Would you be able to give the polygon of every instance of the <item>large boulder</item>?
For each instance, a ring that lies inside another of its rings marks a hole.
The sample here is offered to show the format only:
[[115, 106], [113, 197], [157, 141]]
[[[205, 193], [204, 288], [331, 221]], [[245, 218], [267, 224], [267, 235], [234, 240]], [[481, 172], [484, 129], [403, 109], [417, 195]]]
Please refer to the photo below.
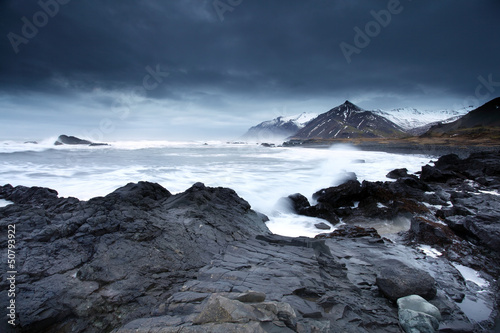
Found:
[[418, 295], [428, 300], [433, 299], [436, 295], [437, 290], [434, 278], [432, 277], [425, 271], [411, 267], [398, 260], [390, 259], [382, 263], [382, 269], [376, 279], [376, 283], [381, 293], [387, 298], [395, 302], [399, 298], [411, 295]]
[[398, 168], [400, 169], [395, 169], [389, 172], [386, 176], [388, 178], [393, 179], [397, 179], [403, 177], [408, 177], [408, 169], [406, 168]]

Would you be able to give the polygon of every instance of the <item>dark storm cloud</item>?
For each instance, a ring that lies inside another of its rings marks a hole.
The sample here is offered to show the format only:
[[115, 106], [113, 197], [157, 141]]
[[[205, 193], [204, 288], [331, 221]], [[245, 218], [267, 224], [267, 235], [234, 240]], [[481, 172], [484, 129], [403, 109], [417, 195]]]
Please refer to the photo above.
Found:
[[[464, 0], [420, 1], [401, 0], [398, 6], [399, 14], [392, 14], [386, 27], [382, 26], [365, 47], [357, 47], [355, 42], [355, 26], [364, 31], [367, 23], [374, 21], [373, 12], [387, 11], [391, 1], [288, 0], [284, 1], [242, 0], [131, 1], [60, 0], [59, 8], [49, 6], [56, 14], [21, 44], [14, 35], [24, 38], [22, 29], [27, 19], [31, 24], [44, 5], [54, 4], [57, 0], [4, 0], [0, 5], [0, 31], [2, 51], [0, 55], [0, 94], [11, 96], [36, 93], [59, 96], [102, 89], [108, 91], [130, 91], [142, 87], [151, 69], [169, 73], [151, 89], [145, 89], [146, 96], [153, 99], [205, 103], [222, 109], [230, 98], [253, 98], [257, 100], [296, 100], [345, 97], [363, 100], [364, 96], [398, 95], [400, 99], [421, 97], [461, 99], [474, 94], [480, 76], [492, 75], [494, 82], [500, 81], [498, 61], [500, 54], [497, 18], [500, 11], [500, 3], [495, 0], [471, 1]], [[339, 46], [343, 42], [355, 46], [359, 52], [350, 54], [350, 64]], [[111, 97], [101, 99], [102, 105], [112, 104]], [[154, 77], [149, 77], [149, 85], [155, 84]]]

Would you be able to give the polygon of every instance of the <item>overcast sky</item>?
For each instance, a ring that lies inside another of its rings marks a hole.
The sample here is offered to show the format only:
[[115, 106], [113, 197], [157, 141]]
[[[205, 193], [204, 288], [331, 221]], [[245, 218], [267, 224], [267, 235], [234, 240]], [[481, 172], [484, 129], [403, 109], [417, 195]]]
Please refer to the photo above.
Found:
[[133, 0], [0, 0], [0, 139], [28, 140], [67, 134], [90, 137], [96, 141], [123, 139], [188, 139], [237, 138], [250, 127], [264, 120], [306, 112], [322, 113], [348, 100], [366, 109], [409, 107], [428, 109], [449, 109], [483, 103], [500, 95], [500, 0], [392, 0], [388, 1], [336, 0]]

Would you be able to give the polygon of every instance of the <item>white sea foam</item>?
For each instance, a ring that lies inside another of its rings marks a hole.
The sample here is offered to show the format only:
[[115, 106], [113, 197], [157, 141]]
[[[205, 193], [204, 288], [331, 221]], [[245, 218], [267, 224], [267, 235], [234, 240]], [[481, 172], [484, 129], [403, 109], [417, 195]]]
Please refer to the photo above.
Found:
[[335, 146], [330, 149], [306, 148], [268, 148], [253, 144], [227, 144], [223, 142], [187, 142], [143, 141], [111, 142], [111, 146], [96, 147], [80, 146], [53, 146], [54, 137], [37, 144], [12, 143], [4, 146], [0, 143], [0, 184], [50, 187], [57, 190], [60, 196], [72, 196], [84, 200], [97, 196], [103, 196], [130, 182], [146, 181], [157, 182], [173, 193], [182, 192], [197, 182], [202, 182], [209, 186], [220, 186], [232, 188], [255, 209], [271, 217], [270, 228], [275, 233], [289, 235], [312, 235], [319, 232], [314, 226], [313, 220], [284, 212], [280, 215], [274, 214], [276, 210], [275, 204], [280, 198], [295, 193], [301, 193], [312, 201], [312, 194], [320, 189], [340, 184], [345, 178], [345, 172], [355, 172], [359, 180], [389, 180], [384, 176], [394, 168], [407, 168], [410, 172], [417, 172], [430, 158], [422, 155], [406, 155], [360, 151], [346, 145]]

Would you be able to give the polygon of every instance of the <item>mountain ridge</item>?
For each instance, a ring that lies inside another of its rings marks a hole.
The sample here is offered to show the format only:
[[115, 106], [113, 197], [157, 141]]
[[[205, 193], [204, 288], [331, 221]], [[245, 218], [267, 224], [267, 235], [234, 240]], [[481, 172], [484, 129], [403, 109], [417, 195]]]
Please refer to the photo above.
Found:
[[472, 107], [466, 107], [456, 110], [451, 110], [447, 109], [431, 111], [432, 110], [422, 110], [410, 107], [405, 107], [403, 108], [399, 108], [388, 110], [379, 109], [371, 111], [377, 114], [385, 117], [398, 125], [411, 134], [418, 134], [418, 132], [423, 133], [429, 128], [439, 122], [444, 123], [451, 122], [463, 116], [472, 110]]
[[496, 135], [495, 132], [500, 133], [500, 96], [471, 111], [462, 117], [452, 122], [444, 124], [440, 123], [433, 126], [425, 133], [421, 136], [424, 137], [448, 136], [451, 137], [463, 136], [478, 137], [488, 135]]
[[310, 113], [304, 112], [300, 114], [289, 116], [280, 116], [271, 120], [262, 122], [257, 125], [250, 128], [242, 137], [245, 140], [271, 141], [279, 139], [279, 140], [284, 139], [296, 133], [310, 121], [316, 117], [317, 113]]
[[369, 138], [400, 137], [405, 135], [404, 129], [393, 122], [382, 116], [378, 115], [371, 111], [365, 110], [347, 100], [344, 103], [320, 115], [309, 122], [306, 126], [289, 138], [294, 139], [317, 139], [358, 138], [362, 137]]
[[[423, 135], [432, 128], [441, 127], [446, 124], [453, 123], [461, 119], [474, 110], [472, 106], [455, 109], [425, 110], [409, 107], [397, 108], [389, 110], [378, 109], [372, 110], [366, 110], [347, 100], [344, 103], [319, 115], [312, 113], [302, 113], [297, 115], [286, 117], [281, 116], [261, 123], [250, 128], [243, 137], [243, 139], [257, 139], [264, 142], [269, 141], [276, 141], [281, 139], [296, 140], [307, 140], [311, 139], [328, 140], [364, 138], [399, 138], [407, 136], [413, 136], [417, 137]], [[366, 124], [362, 125], [364, 116]]]

